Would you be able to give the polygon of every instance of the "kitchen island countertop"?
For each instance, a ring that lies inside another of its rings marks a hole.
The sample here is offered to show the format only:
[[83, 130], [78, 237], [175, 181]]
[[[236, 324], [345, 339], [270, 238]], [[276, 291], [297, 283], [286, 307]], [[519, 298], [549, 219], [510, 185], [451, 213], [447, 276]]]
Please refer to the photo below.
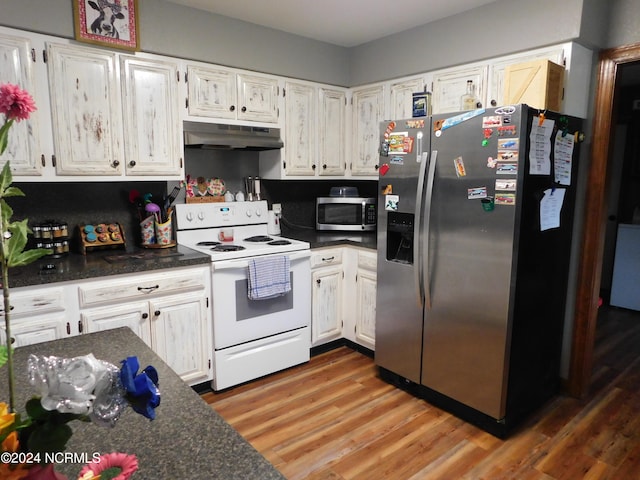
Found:
[[[128, 328], [117, 329], [16, 348], [14, 360], [16, 376], [16, 405], [21, 413], [26, 402], [36, 391], [29, 385], [26, 365], [29, 354], [70, 358], [93, 353], [96, 358], [117, 365], [128, 356], [138, 356], [141, 368], [152, 364], [158, 371], [161, 402], [156, 411], [156, 419], [151, 421], [127, 408], [113, 429], [75, 420], [69, 424], [74, 432], [65, 451], [88, 456], [90, 461], [94, 453], [123, 452], [138, 456], [139, 468], [133, 477], [137, 480], [156, 479], [185, 479], [264, 480], [284, 478], [277, 470], [189, 387], [141, 340]], [[81, 464], [63, 463], [56, 466], [57, 470], [75, 479], [81, 468]], [[7, 392], [7, 367], [0, 369], [0, 391]]]

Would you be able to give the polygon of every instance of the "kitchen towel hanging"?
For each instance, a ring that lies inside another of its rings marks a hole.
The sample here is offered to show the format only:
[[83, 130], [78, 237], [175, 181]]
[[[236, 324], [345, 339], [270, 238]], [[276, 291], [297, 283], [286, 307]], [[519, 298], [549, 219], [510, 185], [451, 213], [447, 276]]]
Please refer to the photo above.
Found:
[[291, 291], [290, 260], [288, 256], [270, 256], [266, 257], [260, 257], [249, 260], [248, 275], [248, 298], [252, 300], [259, 300], [272, 298], [283, 295]]

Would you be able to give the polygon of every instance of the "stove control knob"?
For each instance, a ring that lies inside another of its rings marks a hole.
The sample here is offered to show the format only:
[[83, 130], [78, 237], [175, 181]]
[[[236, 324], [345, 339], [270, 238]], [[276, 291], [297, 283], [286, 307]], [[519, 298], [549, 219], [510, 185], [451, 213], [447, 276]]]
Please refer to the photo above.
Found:
[[186, 219], [190, 222], [193, 220], [193, 214], [190, 212], [189, 211], [186, 215]]
[[199, 212], [198, 215], [198, 219], [202, 221], [203, 219], [204, 221], [205, 216], [203, 212]]
[[262, 214], [262, 213], [258, 208], [256, 211], [256, 214], [259, 218]]
[[247, 217], [251, 217], [252, 216], [252, 212], [250, 210], [246, 210], [246, 215]]

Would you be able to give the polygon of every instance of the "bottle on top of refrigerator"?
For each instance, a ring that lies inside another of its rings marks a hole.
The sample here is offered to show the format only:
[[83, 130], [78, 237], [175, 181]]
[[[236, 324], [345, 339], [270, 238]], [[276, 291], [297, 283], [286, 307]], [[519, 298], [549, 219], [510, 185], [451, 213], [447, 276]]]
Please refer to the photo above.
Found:
[[461, 110], [465, 111], [468, 110], [475, 110], [477, 107], [478, 99], [475, 94], [475, 87], [472, 80], [467, 80], [466, 91], [461, 97]]

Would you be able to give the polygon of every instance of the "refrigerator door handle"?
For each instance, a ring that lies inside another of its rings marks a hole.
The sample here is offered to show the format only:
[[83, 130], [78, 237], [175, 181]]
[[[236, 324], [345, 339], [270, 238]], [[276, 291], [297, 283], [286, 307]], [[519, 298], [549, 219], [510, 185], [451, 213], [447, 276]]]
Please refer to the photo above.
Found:
[[433, 195], [433, 187], [434, 183], [437, 158], [437, 150], [432, 150], [431, 157], [429, 164], [426, 189], [424, 222], [425, 224], [423, 242], [421, 246], [424, 253], [424, 272], [422, 282], [424, 286], [424, 295], [426, 308], [430, 309], [432, 304], [430, 286], [430, 277], [431, 277], [429, 248], [430, 246], [430, 219]]
[[424, 203], [424, 186], [425, 176], [428, 164], [428, 153], [423, 153], [422, 144], [423, 136], [417, 135], [417, 158], [421, 163], [419, 171], [415, 205], [416, 207], [414, 222], [414, 236], [413, 240], [414, 250], [414, 282], [416, 289], [417, 298], [419, 307], [423, 307], [424, 303], [424, 297], [423, 270], [421, 246], [421, 222]]

